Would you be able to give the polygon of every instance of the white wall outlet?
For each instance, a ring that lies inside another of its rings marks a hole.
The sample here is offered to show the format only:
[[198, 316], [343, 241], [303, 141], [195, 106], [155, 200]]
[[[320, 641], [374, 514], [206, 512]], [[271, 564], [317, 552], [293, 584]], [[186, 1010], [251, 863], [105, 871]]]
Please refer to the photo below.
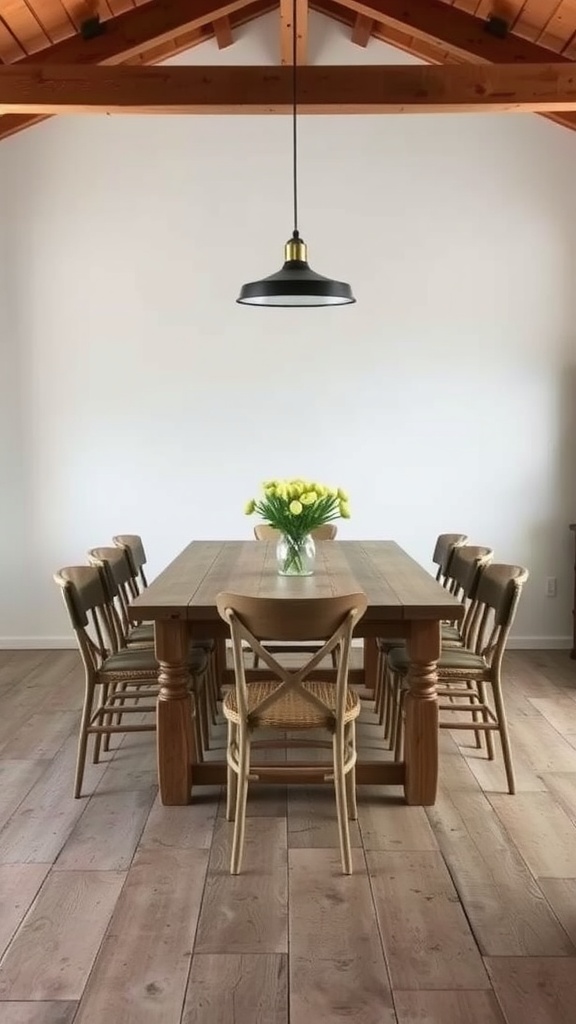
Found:
[[546, 596], [551, 597], [557, 597], [557, 577], [548, 577], [546, 581]]

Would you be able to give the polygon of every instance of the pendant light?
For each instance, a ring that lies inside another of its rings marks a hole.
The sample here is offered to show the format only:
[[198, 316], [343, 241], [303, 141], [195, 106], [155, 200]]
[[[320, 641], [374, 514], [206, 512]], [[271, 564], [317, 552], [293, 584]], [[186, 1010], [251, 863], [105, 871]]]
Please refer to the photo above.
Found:
[[356, 302], [349, 284], [333, 280], [316, 273], [309, 266], [307, 260], [307, 246], [300, 237], [298, 229], [297, 148], [297, 0], [293, 0], [292, 125], [293, 155], [293, 210], [294, 226], [292, 236], [285, 244], [284, 255], [285, 261], [281, 270], [261, 280], [244, 284], [236, 301], [240, 304], [283, 307], [328, 306], [350, 304]]

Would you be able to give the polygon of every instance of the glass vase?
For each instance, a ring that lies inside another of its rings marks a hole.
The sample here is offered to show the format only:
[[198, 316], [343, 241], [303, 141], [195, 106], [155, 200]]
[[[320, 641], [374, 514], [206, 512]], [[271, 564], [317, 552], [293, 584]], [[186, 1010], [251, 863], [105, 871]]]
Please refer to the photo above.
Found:
[[276, 554], [279, 574], [285, 576], [308, 576], [313, 575], [316, 549], [312, 536], [308, 534], [301, 537], [292, 537], [282, 533], [277, 541]]

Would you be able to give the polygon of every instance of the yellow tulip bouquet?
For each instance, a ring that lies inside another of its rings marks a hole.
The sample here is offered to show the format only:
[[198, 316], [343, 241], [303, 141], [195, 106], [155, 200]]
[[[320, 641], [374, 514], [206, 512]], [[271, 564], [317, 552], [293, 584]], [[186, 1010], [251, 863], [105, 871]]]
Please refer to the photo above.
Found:
[[288, 480], [268, 480], [263, 483], [263, 496], [249, 501], [245, 508], [245, 515], [258, 514], [265, 523], [280, 531], [285, 541], [286, 551], [284, 567], [280, 571], [287, 575], [306, 574], [304, 564], [303, 549], [313, 530], [339, 518], [350, 518], [350, 513], [347, 493], [340, 488], [334, 488], [315, 482], [297, 478]]

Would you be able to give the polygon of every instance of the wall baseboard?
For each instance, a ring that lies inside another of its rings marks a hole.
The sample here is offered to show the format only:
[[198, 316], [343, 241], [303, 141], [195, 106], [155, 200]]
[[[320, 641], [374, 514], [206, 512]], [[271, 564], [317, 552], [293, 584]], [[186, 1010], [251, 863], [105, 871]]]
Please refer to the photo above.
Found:
[[72, 649], [78, 648], [74, 636], [57, 637], [51, 636], [4, 637], [0, 636], [0, 650], [49, 650]]
[[[0, 650], [45, 650], [76, 649], [76, 642], [73, 636], [56, 637], [50, 636], [4, 637], [0, 636]], [[537, 636], [535, 637], [511, 637], [508, 642], [509, 649], [514, 650], [570, 650], [572, 646], [572, 638], [568, 636]]]
[[513, 636], [509, 638], [507, 646], [511, 650], [570, 650], [572, 647], [572, 637], [568, 636], [555, 636], [515, 637]]

